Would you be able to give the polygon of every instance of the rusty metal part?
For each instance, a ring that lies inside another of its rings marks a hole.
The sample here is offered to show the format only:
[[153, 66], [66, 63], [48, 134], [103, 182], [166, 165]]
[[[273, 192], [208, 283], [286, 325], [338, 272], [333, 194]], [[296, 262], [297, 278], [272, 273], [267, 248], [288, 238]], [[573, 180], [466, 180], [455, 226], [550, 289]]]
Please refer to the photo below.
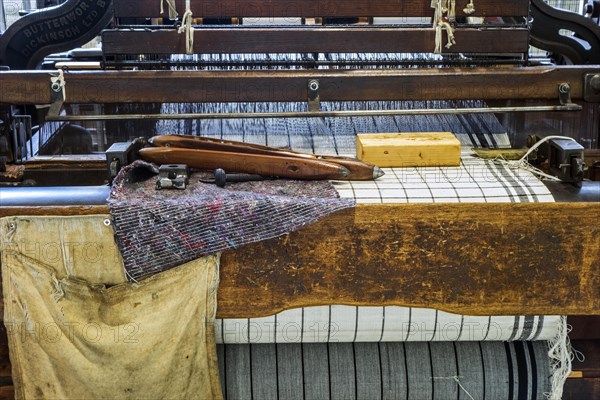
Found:
[[22, 181], [24, 174], [25, 170], [25, 166], [21, 165], [16, 165], [13, 164], [9, 165], [5, 165], [5, 171], [0, 172], [0, 182], [18, 182]]

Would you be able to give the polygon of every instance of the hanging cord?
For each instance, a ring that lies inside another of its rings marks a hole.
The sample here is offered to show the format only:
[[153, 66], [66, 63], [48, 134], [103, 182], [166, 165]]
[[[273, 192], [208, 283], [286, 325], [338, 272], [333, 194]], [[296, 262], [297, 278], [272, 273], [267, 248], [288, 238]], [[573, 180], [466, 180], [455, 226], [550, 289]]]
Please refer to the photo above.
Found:
[[450, 23], [446, 22], [444, 22], [440, 23], [441, 27], [445, 29], [447, 34], [447, 43], [445, 47], [449, 49], [450, 48], [456, 43], [454, 35], [454, 31]]
[[447, 7], [447, 12], [448, 20], [454, 22], [456, 17], [456, 0], [448, 0]]
[[515, 161], [511, 161], [507, 160], [500, 156], [494, 160], [495, 162], [509, 167], [515, 169], [521, 169], [532, 173], [540, 178], [544, 178], [550, 180], [557, 181], [561, 181], [560, 179], [554, 176], [545, 173], [539, 169], [530, 164], [527, 158], [543, 144], [551, 140], [570, 140], [576, 143], [576, 140], [570, 137], [560, 136], [548, 136], [538, 142], [528, 150], [528, 152], [520, 159]]
[[186, 34], [186, 54], [189, 55], [195, 54], [193, 52], [194, 32], [194, 28], [192, 27], [192, 23], [193, 15], [191, 9], [190, 0], [186, 0], [186, 10], [182, 18], [182, 22], [181, 26], [178, 31], [179, 34], [184, 33]]
[[475, 12], [474, 0], [470, 0], [470, 1], [467, 5], [463, 10], [464, 13], [468, 15], [469, 15]]
[[[178, 13], [176, 9], [176, 7], [175, 0], [166, 0], [168, 8], [169, 13], [169, 19], [173, 20], [177, 18], [179, 14]], [[161, 0], [160, 7], [160, 14], [164, 14], [164, 2], [165, 0]]]
[[435, 10], [434, 12], [433, 27], [435, 30], [435, 46], [434, 53], [438, 54], [442, 53], [443, 39], [443, 32], [445, 29], [447, 36], [447, 41], [446, 48], [450, 48], [456, 43], [454, 35], [454, 30], [452, 26], [448, 21], [448, 19], [453, 20], [455, 19], [455, 0], [432, 0], [432, 6]]

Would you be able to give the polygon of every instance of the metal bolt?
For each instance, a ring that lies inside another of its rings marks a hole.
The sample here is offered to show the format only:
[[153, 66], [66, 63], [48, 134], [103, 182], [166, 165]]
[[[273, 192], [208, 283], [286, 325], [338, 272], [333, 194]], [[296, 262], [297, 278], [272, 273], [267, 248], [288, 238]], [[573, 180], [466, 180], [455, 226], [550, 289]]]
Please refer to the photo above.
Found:
[[315, 91], [319, 90], [319, 81], [317, 80], [311, 80], [309, 83], [309, 88], [311, 91]]
[[598, 94], [599, 92], [600, 94], [600, 74], [596, 74], [590, 79], [589, 84], [594, 93]]
[[562, 93], [568, 93], [570, 90], [570, 85], [567, 83], [561, 83], [559, 87], [559, 91]]

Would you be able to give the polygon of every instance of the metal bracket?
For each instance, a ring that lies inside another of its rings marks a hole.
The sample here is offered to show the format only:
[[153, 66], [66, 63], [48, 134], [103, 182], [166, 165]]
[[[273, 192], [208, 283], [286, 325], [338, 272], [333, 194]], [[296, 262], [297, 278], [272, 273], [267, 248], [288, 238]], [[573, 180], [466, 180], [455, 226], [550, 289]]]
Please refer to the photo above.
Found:
[[600, 102], [600, 73], [598, 74], [586, 74], [584, 84], [584, 100], [588, 102]]
[[145, 139], [139, 138], [129, 142], [119, 142], [113, 143], [109, 149], [105, 152], [108, 172], [108, 175], [110, 182], [116, 177], [121, 169], [122, 168], [130, 164], [137, 159], [137, 152], [146, 145]]
[[320, 85], [319, 80], [313, 79], [308, 82], [308, 108], [309, 112], [317, 112], [321, 110], [320, 97], [319, 93]]
[[188, 167], [184, 164], [166, 164], [159, 167], [159, 176], [156, 185], [156, 190], [169, 189], [176, 189], [183, 190], [187, 187], [189, 180]]
[[58, 116], [65, 100], [64, 93], [64, 88], [60, 81], [60, 77], [51, 77], [50, 87], [51, 99], [51, 104], [48, 112], [48, 116]]
[[558, 85], [558, 89], [559, 97], [560, 104], [564, 106], [573, 104], [571, 97], [571, 88], [569, 83], [562, 83]]

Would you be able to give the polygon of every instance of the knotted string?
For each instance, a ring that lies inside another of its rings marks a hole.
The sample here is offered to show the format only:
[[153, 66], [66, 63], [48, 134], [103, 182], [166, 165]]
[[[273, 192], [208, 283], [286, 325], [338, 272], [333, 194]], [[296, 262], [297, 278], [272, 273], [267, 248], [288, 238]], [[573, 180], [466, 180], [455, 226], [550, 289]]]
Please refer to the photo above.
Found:
[[470, 0], [470, 1], [467, 5], [463, 10], [464, 13], [468, 15], [469, 15], [475, 12], [474, 1], [475, 0]]
[[191, 9], [190, 0], [186, 0], [186, 10], [182, 18], [182, 22], [181, 26], [178, 31], [179, 34], [184, 33], [186, 34], [186, 54], [191, 55], [195, 53], [193, 53], [194, 33], [194, 29], [192, 26], [193, 15]]
[[[455, 20], [455, 0], [432, 0], [432, 7], [435, 9], [433, 27], [435, 30], [435, 46], [434, 53], [438, 54], [442, 52], [443, 31], [445, 30], [447, 34], [447, 43], [445, 47], [449, 48], [456, 43], [454, 36], [454, 29], [447, 19], [451, 20]], [[444, 14], [446, 14], [446, 20]]]

